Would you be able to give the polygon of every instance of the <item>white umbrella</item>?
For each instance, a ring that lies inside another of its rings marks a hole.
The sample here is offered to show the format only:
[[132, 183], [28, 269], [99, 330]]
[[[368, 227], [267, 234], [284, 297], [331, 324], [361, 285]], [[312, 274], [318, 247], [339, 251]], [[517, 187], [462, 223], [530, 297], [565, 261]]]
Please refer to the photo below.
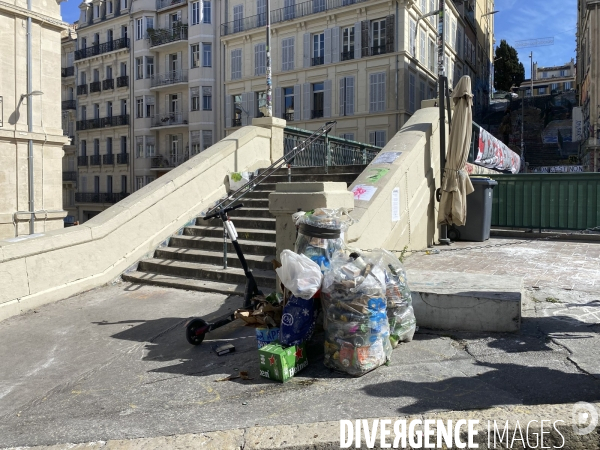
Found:
[[446, 161], [442, 182], [442, 193], [438, 217], [438, 224], [444, 224], [461, 226], [465, 224], [467, 214], [466, 195], [472, 193], [474, 189], [468, 175], [464, 169], [468, 157], [472, 134], [472, 106], [471, 81], [470, 76], [463, 76], [452, 93], [452, 100], [454, 104], [454, 112], [451, 125], [448, 146]]

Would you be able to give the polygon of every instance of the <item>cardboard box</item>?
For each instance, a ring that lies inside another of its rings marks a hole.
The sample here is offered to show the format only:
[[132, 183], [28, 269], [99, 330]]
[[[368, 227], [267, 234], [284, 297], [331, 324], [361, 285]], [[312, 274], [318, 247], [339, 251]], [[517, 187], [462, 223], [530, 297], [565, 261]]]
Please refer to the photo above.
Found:
[[290, 379], [298, 372], [308, 365], [305, 348], [305, 343], [300, 345], [284, 348], [279, 344], [269, 344], [259, 349], [260, 367], [260, 375], [275, 381], [284, 382]]

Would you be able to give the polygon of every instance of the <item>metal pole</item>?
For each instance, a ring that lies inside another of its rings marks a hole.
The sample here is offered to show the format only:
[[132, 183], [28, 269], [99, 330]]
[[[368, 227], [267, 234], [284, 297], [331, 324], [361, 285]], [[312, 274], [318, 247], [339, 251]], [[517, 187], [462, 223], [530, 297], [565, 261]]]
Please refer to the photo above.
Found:
[[266, 108], [265, 117], [272, 117], [272, 78], [271, 57], [270, 34], [270, 0], [266, 0], [266, 82], [267, 86], [266, 97]]
[[[444, 65], [445, 45], [444, 27], [445, 11], [445, 0], [439, 0], [438, 31], [438, 88], [439, 104], [440, 126], [440, 172], [441, 180], [443, 180], [446, 160], [446, 134], [445, 117], [445, 101], [447, 82]], [[440, 228], [440, 236], [439, 240], [440, 244], [444, 244], [448, 245], [451, 243], [447, 236], [447, 225], [443, 224]], [[441, 182], [440, 184], [440, 199], [441, 197]]]
[[227, 230], [225, 224], [223, 224], [223, 268], [227, 270]]
[[530, 76], [531, 88], [531, 97], [533, 100], [533, 94], [534, 96], [533, 89], [533, 75], [534, 77], [533, 70], [533, 53], [531, 50], [530, 54], [531, 64], [531, 72]]
[[[29, 197], [29, 210], [30, 214], [29, 231], [30, 235], [35, 233], [35, 228], [34, 175], [34, 165], [33, 142], [31, 135], [33, 131], [32, 116], [32, 99], [31, 97], [32, 89], [32, 20], [30, 15], [28, 15], [27, 22], [27, 98], [27, 112], [28, 132], [30, 135], [28, 142], [28, 175]], [[28, 0], [27, 5], [27, 9], [31, 14], [32, 4], [31, 0]]]

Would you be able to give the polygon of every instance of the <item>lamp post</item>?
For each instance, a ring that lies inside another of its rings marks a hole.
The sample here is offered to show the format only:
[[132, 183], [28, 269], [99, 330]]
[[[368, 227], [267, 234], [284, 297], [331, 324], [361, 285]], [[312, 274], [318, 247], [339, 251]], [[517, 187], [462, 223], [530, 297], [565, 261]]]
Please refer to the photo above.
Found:
[[[29, 228], [30, 234], [34, 234], [35, 230], [34, 188], [34, 167], [33, 144], [33, 139], [30, 137], [28, 141], [28, 174], [29, 196], [29, 207], [30, 221]], [[28, 132], [30, 135], [33, 131], [32, 117], [33, 113], [30, 97], [43, 95], [43, 92], [38, 90], [34, 91], [31, 91], [27, 94], [22, 94], [20, 101], [26, 98], [28, 99], [27, 104], [27, 114]]]
[[272, 117], [272, 78], [271, 57], [270, 34], [270, 0], [266, 0], [266, 50], [266, 83], [267, 87], [266, 92], [266, 108], [265, 117]]

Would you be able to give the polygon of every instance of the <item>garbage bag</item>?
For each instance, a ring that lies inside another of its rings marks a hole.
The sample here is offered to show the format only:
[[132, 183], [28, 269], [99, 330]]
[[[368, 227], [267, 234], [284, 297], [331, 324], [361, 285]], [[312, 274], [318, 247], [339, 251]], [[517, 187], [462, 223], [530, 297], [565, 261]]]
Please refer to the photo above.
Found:
[[235, 191], [242, 187], [250, 181], [251, 176], [251, 172], [233, 172], [229, 174], [229, 187], [231, 191]]
[[290, 250], [283, 250], [280, 256], [281, 267], [277, 268], [276, 272], [282, 283], [294, 296], [306, 299], [312, 298], [320, 288], [323, 277], [319, 266], [304, 255], [295, 253]]
[[314, 330], [317, 316], [317, 310], [315, 306], [314, 299], [306, 299], [294, 296], [291, 296], [288, 300], [283, 309], [282, 318], [280, 328], [280, 343], [285, 346], [299, 345], [310, 338]]

